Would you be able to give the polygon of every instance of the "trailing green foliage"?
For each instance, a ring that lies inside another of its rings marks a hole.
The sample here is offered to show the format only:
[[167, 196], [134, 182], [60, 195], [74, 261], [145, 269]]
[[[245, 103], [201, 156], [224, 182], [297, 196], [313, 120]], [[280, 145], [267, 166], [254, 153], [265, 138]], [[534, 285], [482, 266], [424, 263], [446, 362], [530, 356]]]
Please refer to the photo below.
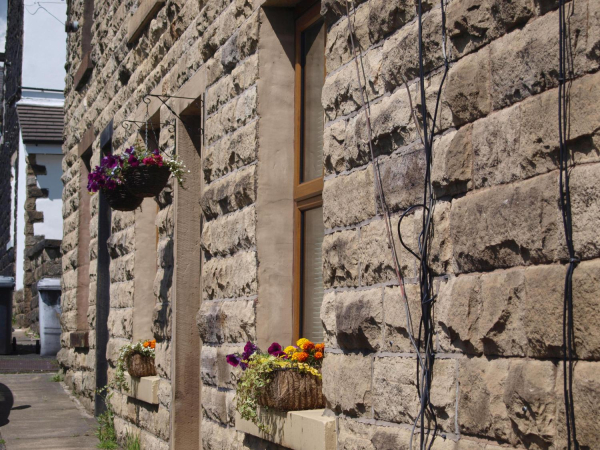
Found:
[[141, 450], [141, 445], [139, 436], [130, 434], [127, 434], [125, 440], [125, 450]]
[[64, 381], [64, 374], [60, 371], [59, 371], [51, 377], [51, 381], [54, 382], [60, 382]]

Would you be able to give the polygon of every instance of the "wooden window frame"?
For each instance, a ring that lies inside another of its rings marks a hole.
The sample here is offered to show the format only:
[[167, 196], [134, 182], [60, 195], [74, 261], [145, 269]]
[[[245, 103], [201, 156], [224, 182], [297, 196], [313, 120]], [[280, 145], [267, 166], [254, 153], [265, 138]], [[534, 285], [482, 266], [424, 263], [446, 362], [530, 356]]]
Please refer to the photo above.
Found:
[[293, 341], [299, 340], [302, 329], [302, 296], [303, 274], [303, 225], [302, 216], [304, 212], [322, 206], [323, 176], [301, 183], [302, 159], [302, 135], [303, 131], [302, 114], [302, 96], [303, 92], [302, 79], [302, 66], [301, 62], [302, 56], [301, 36], [303, 32], [322, 18], [320, 14], [321, 5], [319, 0], [309, 8], [297, 8], [296, 12], [295, 35], [295, 89], [294, 112], [295, 121], [294, 126], [294, 188], [293, 192], [294, 202], [294, 260], [293, 265], [294, 269], [293, 306]]

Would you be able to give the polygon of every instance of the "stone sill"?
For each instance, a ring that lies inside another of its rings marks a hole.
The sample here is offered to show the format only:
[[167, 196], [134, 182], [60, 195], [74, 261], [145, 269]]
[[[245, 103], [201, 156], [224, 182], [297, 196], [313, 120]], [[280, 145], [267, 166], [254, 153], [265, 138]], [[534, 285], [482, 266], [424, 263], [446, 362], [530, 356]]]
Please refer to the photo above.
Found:
[[262, 432], [251, 422], [242, 419], [237, 411], [235, 425], [237, 431], [243, 432], [294, 450], [336, 450], [336, 431], [335, 418], [323, 416], [325, 409], [315, 410], [283, 412], [272, 410], [268, 411], [262, 410], [258, 412], [260, 416], [273, 430], [269, 435]]
[[128, 396], [150, 404], [156, 405], [159, 403], [158, 398], [158, 392], [160, 380], [160, 377], [156, 376], [144, 377], [140, 378], [136, 377], [132, 377], [125, 371], [125, 381], [129, 387], [129, 391], [125, 392]]
[[85, 349], [89, 348], [89, 333], [86, 331], [78, 331], [74, 332], [71, 332], [69, 338], [70, 336], [70, 347], [73, 348]]
[[165, 0], [143, 0], [134, 14], [130, 19], [128, 25], [128, 30], [127, 43], [130, 45], [134, 43], [140, 36], [145, 28], [165, 3]]

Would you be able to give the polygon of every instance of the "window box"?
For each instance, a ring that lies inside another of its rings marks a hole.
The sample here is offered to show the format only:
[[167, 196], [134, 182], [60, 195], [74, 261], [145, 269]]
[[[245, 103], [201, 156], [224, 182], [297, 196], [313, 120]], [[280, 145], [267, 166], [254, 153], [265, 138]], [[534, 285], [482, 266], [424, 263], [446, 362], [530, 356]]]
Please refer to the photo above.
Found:
[[235, 426], [237, 430], [294, 450], [336, 450], [336, 431], [335, 418], [324, 415], [324, 409], [286, 412], [272, 410], [266, 411], [261, 409], [259, 413], [263, 422], [268, 424], [271, 428], [271, 432], [267, 434], [261, 431], [251, 422], [243, 420], [237, 412]]
[[125, 392], [128, 396], [150, 404], [156, 405], [159, 403], [158, 398], [158, 392], [160, 381], [160, 377], [156, 376], [144, 377], [139, 378], [137, 377], [132, 377], [125, 371], [125, 382], [129, 387], [129, 391]]

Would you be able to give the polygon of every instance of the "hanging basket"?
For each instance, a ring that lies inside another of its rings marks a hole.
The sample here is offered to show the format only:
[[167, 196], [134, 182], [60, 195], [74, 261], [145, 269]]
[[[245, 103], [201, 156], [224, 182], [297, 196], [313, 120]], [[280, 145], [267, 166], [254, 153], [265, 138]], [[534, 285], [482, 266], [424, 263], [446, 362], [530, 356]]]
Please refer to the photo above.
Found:
[[275, 372], [273, 380], [266, 386], [263, 394], [259, 397], [258, 402], [260, 406], [264, 406], [282, 411], [294, 411], [316, 409], [321, 409], [325, 407], [325, 398], [322, 392], [322, 379], [310, 374], [304, 373], [300, 373], [294, 370], [280, 370]]
[[142, 355], [135, 353], [128, 358], [127, 365], [128, 373], [133, 377], [140, 377], [155, 376], [156, 374], [155, 362], [154, 358], [147, 356]]
[[142, 167], [132, 168], [127, 174], [127, 187], [132, 194], [138, 197], [154, 197], [160, 194], [166, 185], [170, 175], [170, 171], [168, 167], [164, 166], [140, 166]]
[[115, 189], [103, 191], [107, 199], [107, 200], [112, 209], [122, 211], [132, 211], [136, 209], [141, 205], [143, 198], [141, 197], [137, 197], [130, 193], [128, 189], [123, 185], [118, 185]]

